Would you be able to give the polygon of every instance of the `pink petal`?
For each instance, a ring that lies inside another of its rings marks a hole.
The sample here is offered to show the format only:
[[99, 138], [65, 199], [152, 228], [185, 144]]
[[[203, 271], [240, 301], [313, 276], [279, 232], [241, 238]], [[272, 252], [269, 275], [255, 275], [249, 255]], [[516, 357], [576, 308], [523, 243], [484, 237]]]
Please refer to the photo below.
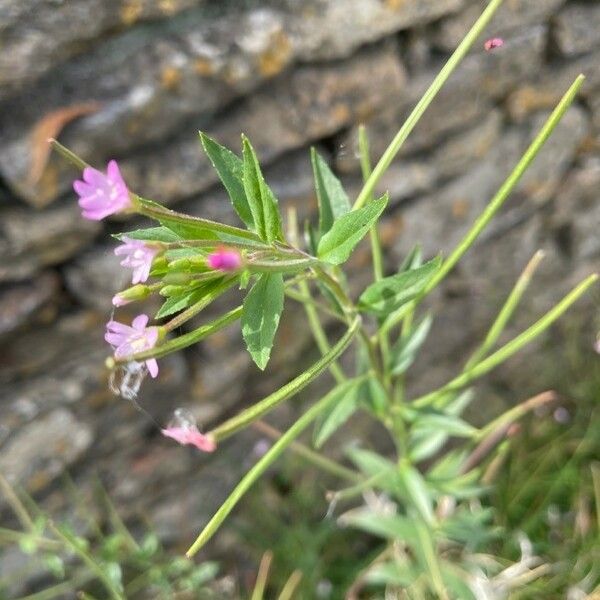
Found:
[[77, 180], [73, 182], [73, 187], [75, 191], [78, 195], [83, 197], [93, 195], [97, 189], [95, 187], [88, 184], [81, 180]]
[[106, 177], [103, 173], [92, 167], [86, 167], [83, 171], [83, 178], [85, 182], [91, 185], [96, 188], [101, 187], [101, 188], [105, 187], [106, 183]]
[[143, 330], [146, 326], [148, 322], [149, 318], [148, 316], [144, 314], [139, 314], [132, 322], [132, 328], [139, 331]]
[[216, 448], [216, 443], [208, 437], [200, 433], [197, 429], [193, 429], [180, 427], [170, 427], [160, 431], [165, 436], [173, 439], [183, 445], [192, 445], [204, 452], [213, 452]]
[[146, 366], [148, 369], [149, 373], [152, 378], [156, 378], [159, 372], [159, 369], [158, 364], [156, 359], [148, 359], [150, 360], [146, 360]]
[[115, 160], [109, 160], [107, 167], [107, 174], [110, 179], [114, 182], [123, 186], [126, 187], [126, 185], [121, 174], [118, 164]]

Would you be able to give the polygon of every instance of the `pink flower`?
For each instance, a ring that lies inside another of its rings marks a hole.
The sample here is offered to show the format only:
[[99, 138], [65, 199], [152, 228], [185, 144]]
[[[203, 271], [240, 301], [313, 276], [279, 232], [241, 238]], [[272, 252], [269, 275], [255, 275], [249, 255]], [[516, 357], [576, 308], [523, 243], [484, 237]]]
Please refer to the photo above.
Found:
[[190, 412], [181, 408], [175, 410], [173, 419], [167, 428], [160, 430], [163, 435], [172, 439], [183, 445], [192, 445], [204, 452], [213, 452], [216, 448], [216, 444], [213, 439], [200, 433], [193, 416]]
[[214, 270], [227, 271], [234, 271], [240, 268], [242, 261], [240, 253], [236, 250], [224, 247], [220, 247], [208, 255], [207, 259], [207, 263], [210, 268]]
[[79, 204], [82, 210], [82, 217], [92, 220], [100, 220], [112, 214], [128, 211], [133, 205], [126, 185], [123, 179], [116, 161], [112, 160], [108, 163], [106, 175], [91, 167], [86, 167], [83, 171], [83, 180], [76, 180], [73, 185], [74, 190], [79, 196]]
[[503, 46], [505, 41], [501, 38], [497, 37], [496, 38], [492, 38], [486, 41], [484, 45], [484, 49], [489, 52], [490, 51]]
[[161, 433], [165, 436], [173, 439], [183, 445], [192, 445], [204, 452], [212, 452], [216, 449], [216, 445], [213, 440], [199, 432], [196, 426], [188, 428], [184, 427], [171, 427], [161, 430]]
[[[153, 348], [156, 344], [158, 340], [158, 328], [153, 326], [149, 327], [146, 326], [149, 319], [147, 315], [141, 314], [134, 319], [131, 326], [126, 325], [112, 320], [107, 323], [105, 336], [105, 340], [115, 348], [115, 358], [122, 358]], [[154, 379], [158, 374], [158, 365], [156, 359], [147, 359], [145, 363], [149, 373]]]
[[594, 347], [596, 352], [600, 354], [600, 335], [597, 340]]
[[125, 267], [133, 268], [132, 279], [132, 284], [136, 284], [144, 282], [148, 279], [153, 261], [155, 257], [160, 251], [160, 247], [147, 245], [142, 241], [123, 236], [124, 243], [114, 250], [115, 255], [119, 256], [124, 255], [124, 259], [120, 264]]

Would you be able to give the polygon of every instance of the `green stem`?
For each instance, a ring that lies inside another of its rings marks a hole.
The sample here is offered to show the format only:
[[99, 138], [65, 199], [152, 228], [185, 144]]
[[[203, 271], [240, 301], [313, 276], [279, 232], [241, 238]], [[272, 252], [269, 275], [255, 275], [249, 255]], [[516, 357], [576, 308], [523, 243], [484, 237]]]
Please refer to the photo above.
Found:
[[303, 271], [319, 263], [320, 261], [314, 258], [303, 258], [299, 259], [291, 259], [275, 261], [270, 261], [250, 260], [248, 263], [248, 267], [251, 271], [262, 272], [282, 272], [284, 273], [299, 272]]
[[366, 203], [372, 194], [377, 183], [388, 168], [410, 134], [440, 90], [453, 72], [466, 55], [471, 47], [483, 31], [496, 11], [501, 6], [503, 0], [491, 0], [488, 6], [468, 33], [427, 90], [386, 150], [363, 187], [354, 205], [353, 210], [360, 208]]
[[[315, 308], [309, 301], [303, 304], [310, 328], [321, 355], [325, 355], [332, 350]], [[337, 362], [332, 362], [329, 368], [332, 375], [338, 383], [345, 381], [346, 377], [343, 371]], [[302, 294], [312, 300], [308, 283], [302, 280], [298, 285]]]
[[85, 564], [98, 578], [102, 583], [108, 592], [110, 597], [114, 600], [125, 600], [125, 597], [106, 574], [100, 564], [96, 562], [92, 556], [86, 552], [70, 534], [61, 530], [50, 521], [48, 525], [54, 534], [70, 549], [77, 555], [78, 555]]
[[[230, 236], [249, 240], [261, 243], [261, 239], [256, 233], [236, 227], [220, 223], [197, 217], [186, 215], [166, 208], [161, 205], [149, 200], [143, 198], [137, 195], [133, 195], [137, 206], [137, 211], [141, 214], [163, 223], [165, 222], [175, 224], [187, 226], [191, 226], [211, 232], [223, 234]], [[226, 240], [221, 243], [227, 244]]]
[[[275, 461], [294, 440], [338, 397], [339, 387], [329, 393], [305, 412], [281, 437], [261, 459], [251, 468], [213, 516], [187, 552], [188, 557], [193, 557], [215, 533], [228, 515], [250, 488]], [[353, 336], [359, 325], [359, 320], [356, 319]], [[348, 344], [353, 337], [349, 336]], [[348, 381], [346, 386], [354, 382]]]
[[278, 390], [239, 414], [223, 423], [208, 434], [217, 441], [221, 440], [244, 428], [264, 415], [285, 400], [296, 394], [319, 376], [334, 361], [347, 349], [361, 325], [361, 319], [357, 316], [352, 324], [344, 335], [330, 351], [303, 373]]
[[285, 294], [292, 299], [304, 305], [307, 304], [311, 306], [316, 310], [322, 312], [330, 317], [346, 324], [347, 322], [340, 314], [335, 312], [325, 305], [317, 301], [310, 294], [310, 297], [301, 292], [291, 289], [286, 289]]
[[434, 275], [418, 298], [402, 307], [388, 318], [383, 325], [383, 329], [387, 332], [399, 323], [414, 307], [419, 301], [439, 284], [454, 267], [472, 245], [491, 220], [502, 206], [562, 118], [566, 111], [573, 102], [585, 78], [583, 75], [579, 75], [565, 94], [525, 153], [496, 194], [452, 253], [443, 263], [440, 269]]
[[187, 309], [182, 312], [160, 328], [165, 332], [176, 329], [195, 316], [222, 294], [234, 285], [237, 281], [237, 277], [224, 278], [220, 283], [214, 285], [214, 289], [207, 293], [197, 302]]
[[477, 378], [485, 374], [506, 360], [542, 333], [549, 327], [585, 293], [600, 277], [596, 274], [592, 274], [583, 281], [570, 292], [558, 303], [540, 319], [519, 335], [487, 358], [480, 362], [470, 370], [462, 373], [450, 382], [441, 388], [417, 399], [412, 403], [415, 407], [423, 407], [429, 405], [442, 394], [452, 391], [469, 384]]
[[[379, 281], [383, 278], [384, 274], [382, 249], [379, 237], [377, 225], [375, 224], [370, 230], [371, 251], [373, 266], [374, 280]], [[360, 161], [363, 180], [366, 183], [371, 175], [372, 171], [368, 138], [364, 125], [360, 125], [358, 133]], [[384, 379], [386, 384], [386, 390], [389, 386], [390, 378], [388, 371], [390, 363], [390, 350], [388, 337], [387, 333], [379, 329], [377, 335], [382, 359]], [[367, 199], [367, 202], [371, 202], [373, 198], [371, 193]]]
[[[290, 450], [310, 463], [324, 471], [341, 479], [352, 481], [360, 480], [361, 476], [352, 470], [314, 451], [305, 445], [298, 442], [292, 442], [290, 446]], [[283, 434], [263, 421], [258, 421], [252, 425], [255, 429], [275, 440], [279, 439]]]
[[111, 362], [111, 366], [118, 364], [122, 364], [134, 361], [141, 362], [153, 358], [158, 358], [187, 347], [198, 342], [229, 325], [241, 317], [243, 310], [243, 306], [239, 306], [227, 313], [210, 324], [204, 325], [186, 334], [184, 334], [159, 345], [152, 349], [122, 358], [116, 359], [110, 357], [106, 362]]
[[531, 281], [533, 275], [544, 256], [544, 251], [538, 250], [529, 262], [521, 274], [494, 322], [481, 346], [476, 350], [468, 360], [463, 371], [468, 371], [483, 359], [487, 353], [493, 346], [505, 328], [507, 323], [513, 314]]

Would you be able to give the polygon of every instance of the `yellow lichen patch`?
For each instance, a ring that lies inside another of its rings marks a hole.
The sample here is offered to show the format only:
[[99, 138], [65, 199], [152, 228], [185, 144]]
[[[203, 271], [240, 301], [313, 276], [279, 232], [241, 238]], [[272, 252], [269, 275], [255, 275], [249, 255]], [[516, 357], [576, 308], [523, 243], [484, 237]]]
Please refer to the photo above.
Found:
[[194, 61], [194, 69], [197, 74], [203, 76], [208, 76], [213, 75], [215, 70], [213, 63], [206, 59], [202, 58], [199, 58]]
[[384, 0], [384, 5], [388, 8], [394, 10], [396, 10], [400, 8], [404, 5], [404, 0]]
[[37, 471], [32, 474], [27, 483], [27, 487], [30, 492], [37, 492], [45, 488], [51, 481], [49, 476], [46, 472], [42, 471]]
[[349, 120], [351, 115], [350, 110], [346, 104], [342, 103], [336, 103], [332, 108], [332, 116], [335, 121], [339, 123], [344, 123]]
[[120, 13], [121, 21], [126, 25], [131, 25], [137, 21], [141, 15], [143, 10], [142, 3], [138, 0], [128, 0], [122, 7]]
[[510, 116], [515, 121], [520, 121], [533, 112], [540, 110], [552, 108], [559, 99], [554, 91], [541, 91], [531, 86], [527, 86], [509, 95], [507, 104]]
[[468, 214], [469, 210], [469, 206], [468, 202], [462, 199], [454, 201], [452, 205], [452, 214], [454, 218], [459, 219], [464, 219]]
[[159, 5], [159, 10], [167, 15], [171, 15], [177, 12], [177, 8], [178, 8], [176, 0], [160, 0]]
[[272, 42], [268, 48], [258, 58], [258, 67], [261, 74], [266, 77], [274, 76], [280, 72], [288, 62], [291, 52], [291, 45], [287, 36], [282, 32], [277, 32], [273, 37]]
[[165, 89], [170, 90], [174, 90], [178, 88], [181, 82], [181, 74], [180, 70], [174, 67], [170, 66], [164, 68], [161, 72], [161, 84]]

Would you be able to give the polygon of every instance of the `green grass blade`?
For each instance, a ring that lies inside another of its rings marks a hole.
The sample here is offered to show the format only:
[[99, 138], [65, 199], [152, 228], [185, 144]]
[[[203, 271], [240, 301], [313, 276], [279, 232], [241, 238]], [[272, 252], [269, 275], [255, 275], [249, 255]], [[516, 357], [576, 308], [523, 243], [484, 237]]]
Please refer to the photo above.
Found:
[[[415, 300], [415, 304], [438, 285], [454, 267], [465, 254], [511, 194], [516, 185], [542, 148], [574, 100], [585, 79], [584, 75], [579, 75], [558, 104], [516, 166], [504, 182], [496, 194], [476, 221], [448, 258], [443, 263], [441, 267], [428, 284], [420, 297]], [[412, 310], [413, 305], [406, 305], [390, 316], [385, 322], [383, 326], [384, 331], [388, 331], [402, 321], [406, 314]]]
[[388, 147], [375, 167], [371, 175], [363, 187], [353, 207], [354, 210], [363, 206], [371, 196], [377, 183], [388, 168], [406, 140], [429, 106], [450, 76], [466, 55], [471, 47], [483, 31], [504, 0], [491, 0], [488, 6], [470, 30], [434, 80]]
[[278, 390], [227, 421], [208, 433], [217, 442], [244, 428], [274, 408], [283, 401], [296, 394], [319, 376], [345, 351], [358, 331], [362, 321], [357, 317], [344, 335], [331, 350], [308, 369]]
[[[339, 394], [329, 393], [304, 413], [281, 437], [271, 448], [247, 473], [213, 516], [185, 555], [192, 558], [210, 538], [214, 535], [228, 515], [250, 488], [275, 461], [283, 452], [306, 428], [312, 422], [322, 413]], [[355, 381], [350, 380], [344, 384], [350, 386], [355, 385]], [[357, 324], [353, 333], [359, 328]]]

